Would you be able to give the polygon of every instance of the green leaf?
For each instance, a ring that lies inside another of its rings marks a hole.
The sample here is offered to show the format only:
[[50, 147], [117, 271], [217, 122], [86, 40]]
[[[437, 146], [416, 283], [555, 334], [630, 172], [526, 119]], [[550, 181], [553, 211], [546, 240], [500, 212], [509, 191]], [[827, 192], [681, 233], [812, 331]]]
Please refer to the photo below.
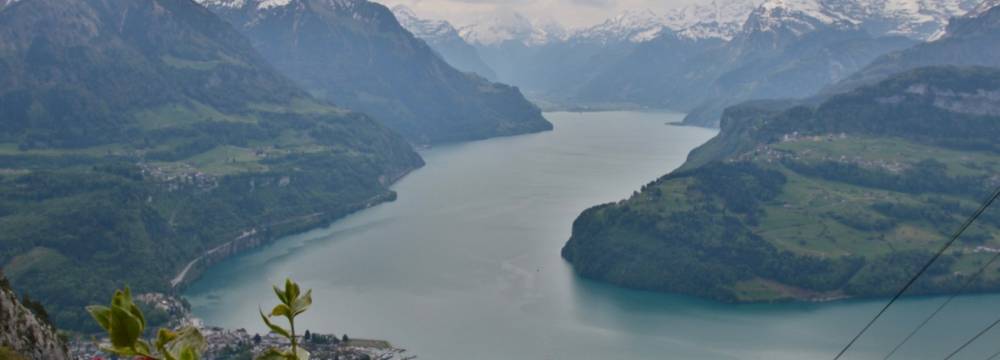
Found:
[[157, 338], [155, 342], [155, 346], [158, 352], [164, 356], [166, 360], [177, 360], [174, 356], [167, 351], [166, 345], [172, 341], [177, 337], [177, 334], [167, 329], [161, 328], [157, 334]]
[[196, 328], [191, 327], [187, 327], [177, 332], [175, 337], [165, 345], [166, 351], [164, 352], [169, 354], [176, 359], [183, 359], [186, 353], [191, 353], [196, 356], [206, 345], [206, 341], [202, 335]]
[[103, 306], [95, 305], [86, 307], [86, 309], [94, 319], [105, 331], [109, 331], [111, 325], [110, 312], [111, 312], [110, 308]]
[[260, 315], [265, 324], [269, 327], [271, 331], [280, 335], [291, 340], [291, 336], [289, 331], [271, 323], [271, 322], [266, 315], [265, 316], [261, 309]]
[[116, 290], [112, 298], [111, 305], [111, 307], [119, 307], [123, 306], [124, 292], [121, 290]]
[[303, 313], [308, 310], [312, 303], [311, 289], [306, 292], [306, 294], [300, 298], [295, 299], [291, 308], [293, 317]]
[[127, 300], [129, 306], [127, 310], [140, 322], [142, 328], [144, 329], [146, 325], [146, 321], [142, 312], [137, 305], [132, 302], [131, 298]]
[[176, 338], [177, 334], [169, 330], [164, 328], [160, 328], [157, 334], [157, 338], [155, 344], [156, 348], [161, 351], [163, 351], [168, 343]]
[[134, 348], [138, 339], [141, 334], [143, 329], [139, 320], [135, 318], [132, 314], [120, 307], [112, 307], [110, 310], [110, 330], [109, 334], [112, 345], [117, 348]]
[[287, 303], [289, 302], [285, 296], [285, 292], [275, 285], [274, 287], [273, 285], [273, 289], [276, 295], [282, 303]]
[[290, 278], [286, 278], [285, 290], [286, 296], [287, 304], [291, 305], [291, 302], [295, 301], [298, 297], [300, 293], [299, 287], [297, 283], [293, 282]]
[[188, 348], [183, 351], [178, 359], [179, 360], [199, 360], [200, 357], [197, 352], [192, 349]]
[[153, 355], [149, 346], [145, 341], [141, 340], [137, 340], [135, 348], [137, 354], [147, 357], [156, 359], [151, 355]]
[[292, 309], [290, 309], [288, 305], [282, 304], [278, 304], [280, 305], [275, 306], [271, 312], [269, 317], [274, 317], [281, 316], [290, 318], [292, 315]]

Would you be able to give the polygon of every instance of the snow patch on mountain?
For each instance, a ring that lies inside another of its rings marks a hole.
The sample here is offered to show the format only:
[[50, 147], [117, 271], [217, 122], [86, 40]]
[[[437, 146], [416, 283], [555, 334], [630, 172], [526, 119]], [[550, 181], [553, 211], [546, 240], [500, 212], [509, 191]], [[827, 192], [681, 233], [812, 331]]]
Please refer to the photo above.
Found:
[[596, 42], [604, 44], [618, 41], [641, 42], [652, 40], [662, 32], [665, 26], [663, 18], [650, 10], [626, 11], [597, 25], [577, 31], [569, 38], [572, 40], [581, 41]]
[[667, 32], [674, 33], [683, 38], [698, 39], [715, 38], [729, 40], [740, 31], [750, 14], [763, 0], [712, 0], [674, 9], [660, 15], [649, 10], [624, 12], [597, 25], [577, 31], [569, 38], [577, 40], [586, 40], [604, 43], [619, 41], [629, 41], [635, 43], [650, 41]]
[[695, 39], [717, 38], [726, 40], [730, 40], [742, 27], [751, 13], [764, 0], [711, 0], [713, 1], [699, 3], [672, 10], [664, 16], [664, 22], [667, 27], [673, 30], [683, 37]]
[[971, 10], [966, 16], [972, 17], [976, 17], [980, 16], [985, 13], [994, 8], [1000, 6], [1000, 0], [985, 0], [980, 3]]
[[[493, 45], [509, 41], [521, 42], [527, 45], [539, 45], [566, 40], [605, 43], [624, 41], [639, 43], [653, 40], [667, 31], [683, 38], [732, 40], [738, 33], [759, 31], [772, 32], [781, 29], [800, 35], [822, 28], [863, 29], [875, 36], [903, 36], [919, 40], [931, 39], [945, 28], [950, 18], [962, 16], [975, 8], [981, 0], [709, 0], [674, 9], [661, 15], [648, 10], [625, 12], [608, 19], [602, 23], [567, 34], [565, 30], [552, 23], [539, 23], [514, 12], [500, 13], [459, 30], [462, 37], [475, 45]], [[987, 0], [997, 4], [1000, 0]]]
[[553, 42], [567, 40], [567, 31], [555, 22], [534, 21], [514, 11], [506, 11], [493, 14], [492, 16], [483, 18], [471, 25], [466, 26], [459, 29], [460, 35], [468, 42], [475, 45], [485, 46], [498, 45], [507, 42], [519, 42], [528, 46], [538, 46]]
[[807, 33], [815, 31], [821, 28], [849, 28], [859, 25], [860, 21], [851, 18], [826, 6], [818, 0], [767, 0], [752, 12], [742, 31], [747, 34], [756, 33], [781, 32], [787, 31], [796, 36], [801, 36]]
[[198, 3], [203, 6], [208, 7], [236, 8], [243, 8], [246, 4], [246, 0], [194, 0]]
[[[209, 8], [216, 8], [239, 9], [254, 8], [258, 10], [266, 10], [285, 7], [299, 0], [193, 0], [197, 3]], [[323, 0], [327, 6], [337, 10], [350, 10], [360, 5], [359, 3], [368, 2], [365, 0]]]
[[258, 9], [268, 9], [286, 6], [292, 1], [290, 0], [262, 0], [258, 5]]
[[962, 16], [974, 8], [980, 0], [824, 0], [824, 5], [830, 9], [853, 19], [862, 24], [868, 30], [876, 35], [893, 35], [904, 36], [920, 40], [932, 39], [946, 27], [950, 18]]
[[391, 9], [395, 16], [402, 26], [419, 38], [428, 39], [440, 38], [453, 35], [457, 36], [459, 32], [449, 22], [441, 20], [424, 19], [419, 17], [408, 7], [404, 5], [397, 5]]

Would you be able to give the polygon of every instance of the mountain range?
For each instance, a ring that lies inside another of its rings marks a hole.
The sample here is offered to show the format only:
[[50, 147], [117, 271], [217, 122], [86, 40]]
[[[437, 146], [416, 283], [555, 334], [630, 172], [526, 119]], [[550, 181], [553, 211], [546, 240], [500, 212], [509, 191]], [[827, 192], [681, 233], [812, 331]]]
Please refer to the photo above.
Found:
[[865, 84], [876, 82], [892, 74], [924, 66], [945, 65], [983, 66], [1000, 67], [1000, 49], [996, 46], [1000, 41], [1000, 12], [994, 9], [1000, 5], [1000, 1], [991, 0], [983, 2], [966, 15], [954, 18], [944, 30], [932, 41], [899, 51], [890, 53], [877, 59], [855, 74], [844, 80], [825, 89], [823, 93], [830, 94], [840, 92]]
[[671, 109], [690, 112], [686, 123], [716, 127], [724, 107], [749, 100], [812, 94], [847, 77], [882, 55], [943, 36], [950, 18], [965, 14], [978, 4], [979, 0], [714, 0], [676, 9], [663, 14], [641, 11], [626, 12], [591, 27], [567, 31], [549, 24], [540, 24], [515, 13], [505, 14], [460, 29], [460, 35], [479, 50], [481, 57], [497, 74], [498, 80], [519, 85], [534, 99], [573, 108], [643, 107]]
[[517, 88], [489, 81], [477, 75], [456, 70], [427, 45], [401, 26], [391, 11], [383, 5], [362, 0], [198, 0], [204, 5], [232, 24], [251, 40], [252, 44], [271, 64], [315, 95], [350, 109], [363, 112], [372, 116], [417, 144], [426, 144], [479, 139], [549, 130], [553, 126], [543, 118], [539, 109], [525, 99]]

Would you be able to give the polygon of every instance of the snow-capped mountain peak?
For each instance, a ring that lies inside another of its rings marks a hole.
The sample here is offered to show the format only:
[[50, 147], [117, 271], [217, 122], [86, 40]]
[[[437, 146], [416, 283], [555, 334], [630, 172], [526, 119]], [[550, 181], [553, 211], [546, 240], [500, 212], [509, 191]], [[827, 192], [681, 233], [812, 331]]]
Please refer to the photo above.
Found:
[[825, 6], [857, 21], [867, 30], [875, 35], [893, 35], [904, 36], [920, 40], [933, 39], [943, 31], [951, 18], [962, 16], [975, 7], [979, 0], [824, 0]]
[[445, 36], [457, 35], [457, 31], [448, 21], [438, 20], [424, 19], [417, 16], [413, 10], [404, 5], [397, 5], [391, 9], [399, 22], [402, 26], [419, 38], [435, 38]]
[[743, 33], [762, 33], [787, 31], [796, 36], [800, 36], [824, 27], [847, 28], [856, 26], [861, 22], [832, 9], [819, 0], [767, 0], [753, 11], [743, 29]]
[[710, 0], [671, 10], [661, 15], [648, 10], [626, 11], [599, 24], [576, 31], [569, 36], [558, 26], [543, 26], [515, 12], [497, 15], [459, 30], [463, 38], [472, 44], [489, 45], [515, 40], [530, 45], [540, 45], [565, 39], [603, 43], [622, 41], [643, 42], [656, 38], [666, 31], [684, 38], [732, 40], [737, 34], [744, 33], [784, 31], [798, 36], [823, 28], [850, 29], [862, 29], [874, 36], [903, 36], [919, 40], [932, 39], [944, 30], [950, 18], [962, 16], [976, 8], [977, 3], [984, 10], [998, 4], [999, 0], [923, 0]]
[[977, 17], [983, 14], [996, 7], [1000, 6], [1000, 0], [985, 0], [980, 3], [968, 12], [967, 16], [972, 17]]
[[203, 6], [208, 7], [236, 8], [242, 8], [246, 5], [246, 0], [194, 0]]
[[[209, 8], [236, 9], [247, 9], [266, 10], [285, 7], [297, 2], [301, 3], [301, 0], [193, 0], [197, 3]], [[357, 7], [366, 2], [366, 0], [323, 0], [323, 5], [328, 6], [333, 9], [344, 10], [349, 10]]]
[[525, 45], [533, 46], [540, 45], [555, 41], [561, 41], [566, 39], [566, 31], [556, 23], [550, 22], [533, 21], [517, 12], [508, 11], [497, 13], [458, 30], [460, 34], [468, 43], [486, 46], [497, 45], [507, 42], [519, 42]]
[[663, 19], [667, 27], [673, 30], [683, 37], [696, 39], [715, 38], [730, 40], [742, 27], [751, 13], [763, 0], [713, 0], [708, 2], [702, 2], [688, 6], [675, 9], [666, 14]]
[[665, 26], [663, 18], [650, 10], [642, 10], [640, 11], [627, 11], [609, 19], [602, 23], [576, 32], [572, 37], [573, 39], [603, 43], [619, 41], [642, 42], [653, 39], [662, 31]]
[[289, 5], [294, 0], [196, 0], [194, 1], [206, 7], [240, 9], [247, 7], [247, 5], [252, 5], [259, 10], [264, 10], [282, 7]]

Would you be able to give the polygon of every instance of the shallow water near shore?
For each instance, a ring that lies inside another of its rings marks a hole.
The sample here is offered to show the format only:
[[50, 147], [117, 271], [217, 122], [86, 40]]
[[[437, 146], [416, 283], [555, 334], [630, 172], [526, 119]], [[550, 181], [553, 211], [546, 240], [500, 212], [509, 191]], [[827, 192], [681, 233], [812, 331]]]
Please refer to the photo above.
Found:
[[[630, 112], [546, 113], [557, 129], [551, 132], [437, 147], [421, 152], [428, 164], [394, 185], [400, 199], [347, 217], [329, 227], [282, 239], [263, 249], [218, 264], [184, 293], [196, 315], [212, 325], [264, 332], [257, 311], [275, 304], [270, 285], [290, 276], [314, 291], [314, 305], [298, 328], [353, 337], [387, 339], [426, 360], [485, 359], [830, 359], [884, 303], [880, 301], [845, 301], [822, 304], [809, 303], [730, 305], [675, 295], [626, 290], [581, 279], [559, 255], [577, 215], [590, 206], [619, 200], [682, 164], [688, 152], [716, 134], [713, 130], [667, 125], [683, 118], [683, 114]], [[1000, 315], [1000, 295], [960, 297], [894, 358], [901, 359], [940, 359]], [[845, 359], [880, 358], [944, 299], [919, 298], [904, 300], [884, 317]], [[957, 358], [982, 359], [1000, 349], [1000, 331], [988, 335]]]

